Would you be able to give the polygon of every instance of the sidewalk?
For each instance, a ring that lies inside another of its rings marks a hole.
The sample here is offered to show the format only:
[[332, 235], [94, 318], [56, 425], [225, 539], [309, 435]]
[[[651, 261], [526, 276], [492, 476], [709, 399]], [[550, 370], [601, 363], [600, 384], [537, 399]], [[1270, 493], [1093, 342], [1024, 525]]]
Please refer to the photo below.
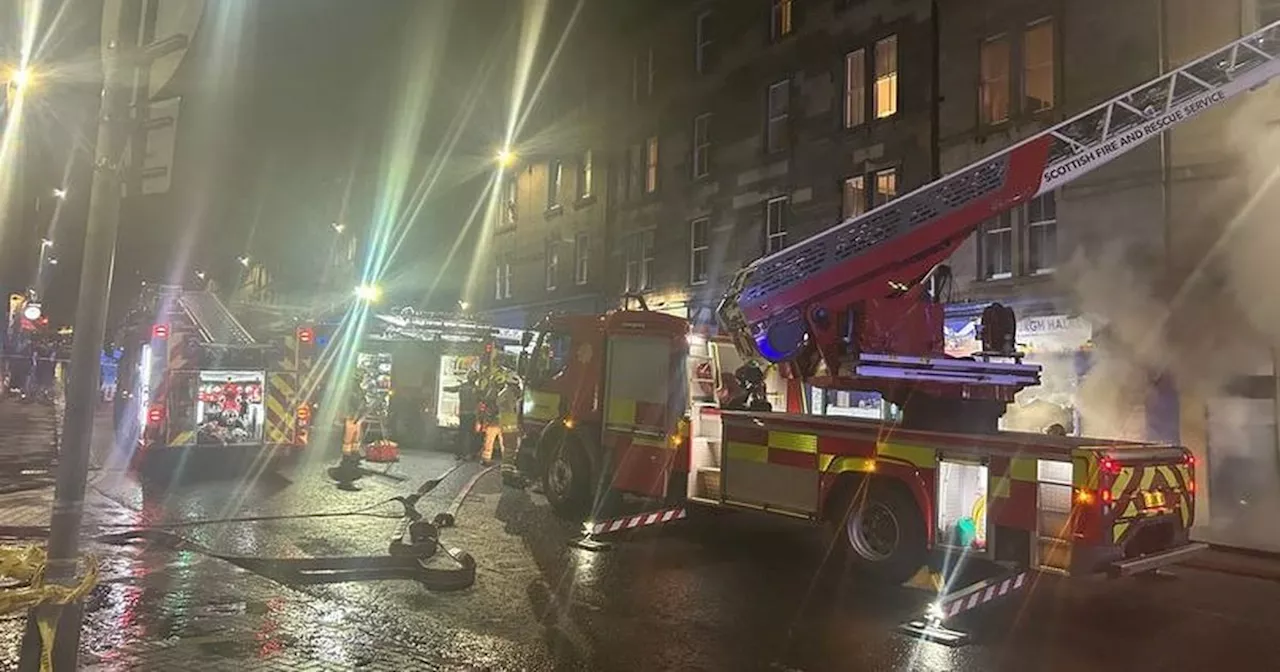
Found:
[[1193, 556], [1181, 564], [1187, 567], [1280, 582], [1280, 556], [1264, 553], [1226, 547], [1211, 547], [1209, 551]]

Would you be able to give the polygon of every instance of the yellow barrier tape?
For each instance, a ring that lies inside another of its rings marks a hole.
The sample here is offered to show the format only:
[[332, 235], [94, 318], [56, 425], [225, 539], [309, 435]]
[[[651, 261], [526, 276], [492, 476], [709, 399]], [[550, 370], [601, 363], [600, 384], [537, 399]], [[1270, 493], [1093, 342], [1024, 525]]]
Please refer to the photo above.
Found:
[[[97, 560], [91, 556], [84, 558], [85, 572], [77, 584], [70, 587], [44, 583], [47, 556], [43, 548], [30, 546], [26, 547], [0, 547], [0, 577], [16, 580], [22, 584], [11, 588], [0, 588], [0, 614], [30, 609], [42, 605], [62, 605], [80, 600], [96, 585], [99, 567]], [[52, 653], [55, 633], [54, 622], [58, 612], [54, 610], [48, 610], [40, 616], [37, 626], [41, 637], [41, 672], [52, 672]]]

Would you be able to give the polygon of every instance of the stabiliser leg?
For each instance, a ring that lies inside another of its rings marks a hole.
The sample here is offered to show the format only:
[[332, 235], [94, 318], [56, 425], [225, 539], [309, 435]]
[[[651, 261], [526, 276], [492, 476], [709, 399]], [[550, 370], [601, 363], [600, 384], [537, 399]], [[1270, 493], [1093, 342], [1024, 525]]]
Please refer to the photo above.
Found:
[[1029, 570], [1019, 568], [994, 578], [983, 580], [939, 598], [927, 607], [923, 616], [900, 624], [898, 630], [914, 637], [950, 646], [962, 646], [970, 641], [970, 634], [946, 627], [945, 622], [956, 616], [1018, 592], [1029, 584]]

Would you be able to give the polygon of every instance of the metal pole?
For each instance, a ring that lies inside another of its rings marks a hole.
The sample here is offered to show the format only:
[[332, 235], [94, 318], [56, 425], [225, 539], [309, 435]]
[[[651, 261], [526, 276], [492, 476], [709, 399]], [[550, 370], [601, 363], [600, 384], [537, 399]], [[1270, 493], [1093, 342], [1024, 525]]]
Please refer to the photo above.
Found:
[[[52, 516], [45, 579], [48, 583], [70, 586], [78, 582], [78, 544], [88, 470], [97, 387], [120, 212], [124, 149], [129, 133], [128, 96], [134, 81], [128, 75], [135, 66], [142, 0], [122, 0], [116, 17], [118, 29], [115, 41], [103, 45], [103, 87], [82, 271], [75, 320], [70, 374]], [[39, 668], [40, 636], [37, 627], [38, 619], [57, 619], [53, 668], [57, 672], [76, 670], [84, 606], [78, 602], [61, 607], [40, 606], [28, 615], [19, 670], [33, 672]]]

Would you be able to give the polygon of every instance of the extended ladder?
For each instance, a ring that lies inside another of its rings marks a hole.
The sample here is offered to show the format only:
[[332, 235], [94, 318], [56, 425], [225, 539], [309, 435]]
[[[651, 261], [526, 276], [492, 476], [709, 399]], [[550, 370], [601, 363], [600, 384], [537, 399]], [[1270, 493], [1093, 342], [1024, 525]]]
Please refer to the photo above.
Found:
[[748, 265], [736, 275], [719, 310], [721, 322], [741, 346], [753, 343], [761, 357], [776, 362], [785, 360], [801, 343], [807, 330], [796, 326], [818, 316], [821, 320], [866, 299], [900, 295], [953, 253], [972, 232], [990, 217], [1059, 187], [1111, 161], [1174, 126], [1219, 105], [1239, 93], [1259, 87], [1280, 74], [1280, 25], [1279, 21], [1137, 87], [992, 156], [979, 161], [886, 204]]

